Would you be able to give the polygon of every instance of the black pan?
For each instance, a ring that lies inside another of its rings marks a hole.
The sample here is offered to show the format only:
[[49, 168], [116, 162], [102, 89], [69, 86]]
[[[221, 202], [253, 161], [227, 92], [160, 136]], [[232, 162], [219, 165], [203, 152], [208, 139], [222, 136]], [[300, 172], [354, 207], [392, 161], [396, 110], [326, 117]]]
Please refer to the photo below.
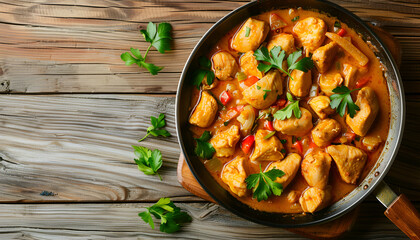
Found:
[[[193, 50], [186, 63], [180, 78], [176, 100], [176, 124], [179, 143], [188, 165], [195, 177], [207, 193], [222, 206], [239, 216], [257, 223], [271, 226], [288, 228], [295, 227], [301, 227], [320, 223], [332, 220], [346, 213], [355, 207], [367, 197], [381, 181], [390, 168], [398, 150], [401, 141], [405, 116], [405, 109], [404, 94], [400, 75], [394, 60], [386, 47], [370, 28], [358, 17], [345, 9], [331, 2], [314, 0], [284, 0], [280, 1], [272, 0], [251, 2], [233, 11], [221, 19], [206, 32]], [[235, 26], [243, 22], [249, 17], [274, 9], [294, 8], [301, 7], [305, 9], [315, 9], [335, 17], [360, 33], [365, 40], [369, 40], [378, 50], [377, 54], [386, 69], [385, 74], [388, 84], [391, 106], [391, 119], [388, 139], [378, 161], [364, 180], [350, 194], [331, 206], [316, 213], [297, 216], [286, 214], [264, 212], [253, 209], [238, 200], [216, 182], [199, 159], [194, 155], [194, 145], [192, 135], [189, 131], [188, 119], [189, 115], [189, 106], [193, 88], [191, 75], [198, 66], [198, 57], [206, 54], [208, 50], [212, 48], [217, 41]]]

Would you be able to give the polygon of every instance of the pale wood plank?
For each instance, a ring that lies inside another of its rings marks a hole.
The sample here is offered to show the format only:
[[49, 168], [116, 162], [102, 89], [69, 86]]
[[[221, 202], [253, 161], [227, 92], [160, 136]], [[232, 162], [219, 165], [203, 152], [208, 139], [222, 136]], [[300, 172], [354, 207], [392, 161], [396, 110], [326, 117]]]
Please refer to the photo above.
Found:
[[[0, 202], [8, 202], [103, 201], [155, 201], [161, 197], [168, 196], [184, 200], [198, 200], [178, 184], [176, 176], [176, 165], [180, 151], [176, 137], [164, 138], [149, 138], [141, 144], [150, 148], [160, 148], [164, 158], [164, 165], [161, 172], [165, 181], [161, 182], [156, 176], [146, 176], [137, 170], [130, 145], [137, 144], [136, 140], [145, 134], [145, 130], [149, 125], [149, 116], [162, 112], [167, 115], [168, 129], [174, 136], [174, 97], [154, 97], [139, 95], [104, 95], [100, 94], [78, 95], [0, 95], [0, 124], [1, 128], [0, 163]], [[408, 197], [414, 200], [420, 200], [420, 175], [420, 159], [415, 153], [420, 144], [419, 133], [415, 127], [420, 116], [420, 100], [414, 97], [408, 104], [407, 130], [404, 137], [404, 142], [397, 160], [388, 175], [387, 180], [395, 190], [406, 193]], [[58, 194], [54, 196], [40, 196], [41, 191], [51, 191]], [[369, 201], [374, 201], [372, 197]]]
[[[175, 93], [181, 70], [192, 49], [202, 35], [211, 25], [230, 11], [246, 3], [248, 1], [200, 1], [194, 2], [172, 1], [91, 1], [84, 0], [74, 1], [69, 0], [56, 2], [2, 0], [0, 4], [0, 74], [0, 81], [9, 84], [0, 90], [20, 93], [69, 92], [89, 93], [94, 92], [118, 92]], [[411, 85], [418, 85], [420, 51], [418, 47], [420, 27], [419, 8], [415, 1], [407, 2], [378, 0], [366, 2], [349, 1], [335, 1], [368, 21], [376, 22], [394, 35], [400, 41], [403, 52], [402, 75], [405, 81], [414, 81]], [[149, 58], [150, 62], [167, 67], [157, 76], [152, 76], [135, 66], [126, 67], [118, 56], [133, 46], [144, 50], [147, 46], [137, 30], [149, 21], [159, 22], [163, 19], [170, 22], [174, 25], [173, 44], [174, 50], [164, 55], [152, 51]], [[409, 93], [413, 88], [406, 88]]]
[[[73, 239], [158, 239], [292, 239], [305, 239], [284, 229], [262, 226], [239, 218], [217, 205], [208, 203], [177, 203], [177, 205], [190, 214], [194, 220], [190, 223], [183, 226], [182, 231], [174, 234], [161, 233], [157, 229], [153, 230], [140, 219], [136, 214], [151, 204], [17, 204], [0, 204], [0, 235], [2, 239], [8, 238], [31, 239], [56, 239], [60, 238]], [[344, 235], [343, 239], [407, 239], [405, 235], [396, 228], [383, 214], [384, 208], [378, 202], [374, 203], [362, 203], [360, 211], [360, 215], [352, 230]], [[415, 206], [419, 208], [420, 204], [416, 202]]]

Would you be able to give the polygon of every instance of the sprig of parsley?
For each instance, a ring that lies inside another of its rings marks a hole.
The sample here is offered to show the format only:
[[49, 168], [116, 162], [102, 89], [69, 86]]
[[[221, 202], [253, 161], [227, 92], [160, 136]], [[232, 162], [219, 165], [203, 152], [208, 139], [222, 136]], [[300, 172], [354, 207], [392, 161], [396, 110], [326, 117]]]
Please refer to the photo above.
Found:
[[287, 94], [287, 98], [289, 101], [291, 103], [284, 108], [280, 110], [279, 110], [274, 114], [273, 115], [275, 119], [283, 120], [287, 118], [288, 119], [292, 117], [292, 115], [293, 113], [296, 118], [300, 119], [302, 115], [301, 111], [299, 107], [299, 100], [294, 100], [292, 96], [288, 91]]
[[247, 184], [247, 188], [253, 190], [253, 198], [256, 198], [258, 202], [262, 200], [267, 200], [269, 196], [273, 195], [279, 196], [282, 194], [283, 188], [282, 184], [275, 182], [278, 177], [282, 177], [285, 173], [278, 169], [274, 168], [266, 172], [262, 172], [261, 165], [260, 166], [260, 172], [258, 173], [249, 175], [245, 180]]
[[201, 138], [195, 138], [197, 144], [195, 148], [195, 151], [196, 155], [204, 159], [210, 159], [213, 155], [215, 152], [215, 150], [213, 146], [208, 141], [210, 140], [211, 136], [210, 132], [209, 131], [205, 131], [200, 137]]
[[163, 162], [162, 160], [162, 156], [161, 152], [157, 149], [153, 150], [153, 151], [145, 147], [139, 146], [132, 146], [134, 150], [134, 153], [136, 157], [134, 160], [137, 165], [138, 165], [138, 169], [147, 175], [158, 175], [161, 181], [163, 179], [157, 171], [161, 168]]
[[141, 67], [146, 69], [153, 75], [157, 75], [164, 67], [157, 66], [153, 64], [146, 62], [146, 58], [150, 49], [153, 45], [160, 53], [165, 53], [165, 51], [170, 50], [170, 46], [171, 34], [172, 26], [168, 23], [160, 23], [158, 26], [150, 21], [146, 30], [140, 30], [141, 34], [145, 37], [146, 42], [150, 42], [150, 44], [146, 51], [146, 53], [142, 56], [139, 49], [130, 48], [131, 55], [128, 51], [122, 54], [121, 53], [121, 58], [125, 63], [128, 67], [134, 63]]
[[172, 135], [166, 130], [165, 129], [161, 129], [166, 126], [165, 116], [162, 112], [158, 117], [158, 118], [151, 116], [151, 124], [153, 125], [148, 128], [147, 129], [147, 134], [141, 139], [137, 142], [141, 142], [151, 134], [151, 135], [156, 137], [159, 136], [168, 137]]
[[266, 64], [262, 62], [257, 66], [258, 70], [265, 73], [272, 68], [276, 68], [280, 70], [285, 73], [293, 80], [293, 79], [290, 73], [294, 68], [301, 71], [306, 72], [314, 67], [314, 64], [311, 58], [307, 57], [300, 59], [302, 60], [296, 61], [302, 56], [302, 52], [299, 50], [292, 53], [287, 57], [287, 62], [288, 68], [283, 70], [283, 61], [286, 55], [286, 51], [282, 50], [280, 46], [276, 46], [271, 49], [270, 53], [266, 47], [262, 47], [256, 50], [254, 54], [257, 60], [264, 61], [270, 64]]
[[348, 112], [351, 118], [353, 118], [357, 111], [361, 110], [360, 109], [353, 101], [352, 97], [351, 96], [351, 92], [358, 90], [360, 90], [360, 88], [351, 90], [345, 86], [339, 86], [332, 90], [332, 91], [337, 94], [333, 94], [330, 98], [331, 102], [330, 103], [331, 108], [336, 110], [342, 118], [344, 116], [346, 112], [346, 108], [348, 108]]
[[180, 230], [181, 224], [191, 222], [192, 218], [186, 212], [182, 212], [180, 208], [175, 206], [175, 204], [168, 198], [161, 198], [159, 201], [150, 207], [147, 207], [145, 211], [138, 214], [144, 222], [148, 223], [153, 230], [154, 228], [154, 223], [152, 218], [152, 214], [156, 219], [161, 219], [160, 228], [161, 232], [171, 233], [176, 232]]
[[213, 82], [215, 77], [214, 73], [211, 69], [211, 61], [205, 57], [203, 56], [202, 55], [199, 59], [199, 69], [196, 70], [193, 75], [193, 85], [194, 85], [199, 89], [202, 82], [205, 76], [206, 77], [207, 75], [207, 85], [211, 85]]

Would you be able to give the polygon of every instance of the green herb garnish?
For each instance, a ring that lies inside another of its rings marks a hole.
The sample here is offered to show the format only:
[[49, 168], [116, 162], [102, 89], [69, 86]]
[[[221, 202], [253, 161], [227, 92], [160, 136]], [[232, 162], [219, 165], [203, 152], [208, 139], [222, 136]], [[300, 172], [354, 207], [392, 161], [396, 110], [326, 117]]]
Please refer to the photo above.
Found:
[[148, 223], [153, 230], [154, 226], [152, 215], [157, 219], [161, 219], [160, 228], [161, 232], [171, 233], [179, 231], [182, 223], [192, 222], [192, 218], [186, 212], [182, 212], [180, 208], [175, 206], [175, 204], [168, 198], [161, 198], [158, 202], [150, 207], [147, 207], [145, 211], [138, 214], [144, 222]]
[[158, 117], [158, 118], [151, 116], [151, 122], [152, 126], [150, 126], [147, 130], [147, 134], [141, 139], [137, 142], [141, 142], [151, 134], [153, 136], [159, 136], [168, 137], [172, 135], [166, 130], [164, 129], [160, 129], [166, 126], [165, 116], [162, 112]]
[[258, 85], [256, 85], [257, 90], [260, 90], [262, 88]]
[[200, 137], [201, 138], [195, 138], [197, 145], [195, 148], [195, 151], [196, 155], [204, 159], [210, 159], [213, 155], [215, 153], [215, 149], [213, 147], [208, 141], [210, 140], [211, 136], [210, 132], [209, 131], [205, 131]]
[[286, 144], [287, 142], [287, 140], [286, 139], [282, 139], [280, 140], [282, 144]]
[[151, 42], [145, 53], [143, 58], [141, 54], [139, 49], [130, 48], [131, 55], [128, 51], [122, 54], [121, 53], [121, 58], [125, 63], [128, 67], [134, 63], [138, 65], [139, 67], [147, 69], [152, 75], [156, 75], [165, 67], [160, 67], [150, 63], [147, 63], [146, 60], [147, 55], [151, 47], [153, 46], [161, 53], [165, 53], [165, 51], [170, 50], [170, 46], [171, 34], [172, 26], [168, 23], [160, 23], [158, 26], [150, 21], [146, 30], [140, 30], [141, 34], [145, 37], [146, 42]]
[[275, 136], [276, 131], [271, 131], [271, 132], [264, 136], [263, 139], [267, 139], [273, 136], [274, 134]]
[[283, 185], [274, 181], [279, 177], [283, 177], [285, 173], [278, 169], [274, 168], [266, 172], [262, 172], [261, 165], [260, 166], [260, 173], [252, 174], [247, 177], [245, 181], [247, 184], [247, 188], [253, 190], [253, 198], [257, 198], [257, 201], [266, 200], [273, 194], [279, 197], [282, 193], [283, 189]]
[[341, 28], [341, 23], [339, 21], [335, 21], [334, 26], [335, 27], [339, 29]]
[[160, 175], [157, 171], [159, 170], [162, 165], [162, 156], [160, 151], [156, 149], [152, 151], [149, 149], [145, 147], [139, 146], [132, 146], [134, 150], [134, 153], [136, 157], [134, 160], [137, 165], [138, 165], [138, 169], [147, 175], [158, 175], [160, 179], [161, 181], [162, 179]]
[[293, 98], [291, 94], [289, 93], [287, 93], [287, 98], [289, 101], [291, 103], [284, 108], [280, 110], [279, 110], [273, 115], [275, 119], [283, 120], [287, 118], [288, 119], [292, 117], [292, 115], [293, 113], [296, 118], [300, 119], [302, 114], [300, 109], [299, 106], [299, 100], [293, 100]]
[[245, 37], [249, 37], [251, 28], [247, 27], [246, 26], [246, 30]]
[[297, 21], [299, 18], [299, 16], [297, 16], [293, 18], [292, 21], [293, 22]]
[[206, 77], [207, 75], [207, 85], [211, 85], [212, 84], [215, 77], [214, 73], [211, 69], [211, 61], [205, 57], [203, 56], [202, 55], [199, 59], [199, 69], [196, 70], [193, 75], [193, 85], [194, 85], [199, 89], [202, 82], [205, 76]]
[[287, 57], [287, 61], [288, 69], [283, 69], [283, 61], [286, 55], [285, 51], [280, 48], [280, 46], [276, 46], [271, 49], [270, 53], [266, 47], [262, 47], [256, 50], [254, 54], [257, 60], [267, 62], [270, 64], [266, 64], [262, 62], [257, 66], [258, 70], [265, 73], [274, 67], [280, 70], [285, 73], [293, 80], [290, 74], [293, 69], [296, 69], [301, 71], [306, 72], [314, 67], [314, 64], [311, 58], [307, 57], [300, 59], [302, 60], [296, 61], [302, 56], [302, 52], [299, 50], [294, 52]]
[[352, 119], [356, 113], [356, 111], [359, 111], [360, 109], [353, 101], [351, 96], [351, 92], [358, 90], [360, 90], [360, 88], [351, 90], [349, 89], [345, 86], [340, 86], [332, 90], [335, 94], [331, 96], [330, 97], [331, 102], [330, 103], [331, 108], [336, 110], [342, 118], [344, 116], [346, 112], [346, 108], [348, 109], [348, 113]]
[[264, 101], [265, 100], [268, 94], [268, 92], [272, 92], [271, 91], [270, 89], [264, 89], [263, 91], [265, 92], [263, 96]]
[[224, 126], [228, 126], [228, 125], [230, 121], [228, 121], [230, 120], [226, 121], [222, 124], [224, 124]]
[[280, 152], [284, 154], [286, 153], [286, 150], [285, 149], [281, 149]]

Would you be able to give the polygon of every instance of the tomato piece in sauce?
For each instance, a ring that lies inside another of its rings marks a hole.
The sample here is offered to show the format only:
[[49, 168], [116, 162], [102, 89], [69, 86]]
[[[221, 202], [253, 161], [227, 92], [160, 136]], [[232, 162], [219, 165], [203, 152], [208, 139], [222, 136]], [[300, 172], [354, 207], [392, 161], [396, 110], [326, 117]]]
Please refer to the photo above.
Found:
[[360, 88], [367, 84], [371, 79], [371, 76], [367, 77], [365, 77], [361, 79], [360, 79], [357, 81], [355, 86], [356, 88]]
[[337, 34], [342, 37], [344, 37], [347, 33], [347, 31], [343, 28], [341, 28], [338, 32]]
[[255, 141], [255, 139], [254, 135], [250, 135], [246, 137], [242, 140], [241, 147], [243, 152], [247, 154], [251, 151]]
[[244, 79], [244, 84], [249, 87], [253, 85], [254, 84], [260, 80], [255, 76], [251, 76], [249, 77], [245, 80]]
[[231, 101], [232, 97], [229, 93], [228, 91], [224, 91], [220, 96], [220, 100], [223, 105], [227, 105], [227, 103], [229, 103]]

